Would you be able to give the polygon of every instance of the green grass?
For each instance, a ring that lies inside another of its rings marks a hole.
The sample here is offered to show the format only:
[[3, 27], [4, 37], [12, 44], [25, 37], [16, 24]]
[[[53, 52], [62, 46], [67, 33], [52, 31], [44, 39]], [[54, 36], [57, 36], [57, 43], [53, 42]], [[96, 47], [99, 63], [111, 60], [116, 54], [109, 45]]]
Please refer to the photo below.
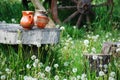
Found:
[[[120, 19], [119, 12], [120, 14], [119, 8], [117, 0], [114, 5], [115, 5], [112, 18], [110, 18], [106, 13], [105, 15], [105, 10], [101, 9], [95, 9], [97, 15], [96, 18], [90, 26], [84, 25], [81, 29], [77, 29], [73, 26], [69, 24], [60, 25], [63, 30], [61, 30], [60, 35], [60, 40], [58, 44], [54, 45], [41, 45], [41, 47], [32, 46], [25, 46], [21, 44], [19, 45], [14, 46], [10, 45], [0, 44], [0, 80], [27, 80], [25, 79], [32, 80], [59, 80], [67, 80], [108, 80], [108, 78], [111, 78], [111, 74], [113, 75], [112, 77], [116, 80], [120, 79], [120, 62], [119, 58], [113, 58], [107, 69], [108, 73], [102, 76], [98, 76], [93, 72], [90, 71], [89, 63], [88, 62], [83, 55], [83, 54], [87, 53], [92, 54], [90, 53], [94, 53], [96, 54], [101, 53], [102, 45], [103, 43], [107, 41], [114, 42], [120, 42], [120, 32], [119, 34], [120, 25], [119, 23]], [[3, 6], [0, 10], [0, 20], [1, 22], [5, 21], [9, 23], [19, 23], [19, 21], [22, 15], [21, 11], [25, 9], [22, 6], [20, 2], [15, 0], [10, 2], [5, 0], [1, 1], [0, 2], [0, 7]], [[30, 4], [31, 8], [29, 9], [33, 10], [33, 6]], [[15, 19], [15, 22], [11, 21], [11, 19]], [[84, 79], [81, 78], [85, 77], [84, 78]], [[115, 72], [115, 77], [114, 75]]]

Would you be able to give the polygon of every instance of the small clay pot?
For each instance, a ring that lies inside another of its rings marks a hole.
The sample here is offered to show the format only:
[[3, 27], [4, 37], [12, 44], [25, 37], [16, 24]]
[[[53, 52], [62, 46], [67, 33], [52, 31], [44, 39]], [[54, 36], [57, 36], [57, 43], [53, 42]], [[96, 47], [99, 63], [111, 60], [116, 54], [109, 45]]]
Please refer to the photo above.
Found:
[[20, 25], [26, 30], [28, 30], [32, 29], [32, 28], [34, 24], [34, 12], [32, 11], [22, 11], [22, 17], [20, 21]]
[[37, 16], [37, 20], [36, 23], [37, 27], [42, 29], [45, 28], [46, 24], [48, 24], [49, 20], [48, 17], [44, 16]]

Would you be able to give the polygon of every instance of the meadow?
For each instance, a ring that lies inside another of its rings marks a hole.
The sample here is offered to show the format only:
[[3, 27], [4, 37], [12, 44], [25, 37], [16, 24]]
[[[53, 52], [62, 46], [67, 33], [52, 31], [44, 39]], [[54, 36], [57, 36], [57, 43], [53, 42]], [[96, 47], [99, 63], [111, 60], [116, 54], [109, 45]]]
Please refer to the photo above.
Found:
[[[14, 45], [0, 44], [0, 80], [120, 80], [120, 58], [118, 57], [113, 57], [113, 55], [109, 64], [103, 64], [105, 65], [100, 64], [100, 66], [104, 67], [104, 69], [101, 69], [96, 75], [96, 70], [91, 71], [88, 61], [85, 57], [84, 54], [88, 53], [89, 54], [100, 54], [101, 52], [102, 46], [104, 42], [120, 42], [120, 16], [119, 5], [120, 1], [116, 0], [115, 2], [114, 0], [114, 7], [112, 15], [112, 17], [108, 17], [110, 16], [105, 12], [104, 8], [96, 9], [93, 10], [96, 12], [96, 17], [94, 21], [92, 22], [90, 26], [86, 25], [86, 24], [81, 27], [81, 29], [77, 29], [76, 26], [68, 24], [64, 24], [60, 25], [56, 24], [56, 28], [60, 28], [60, 39], [58, 44], [52, 45], [54, 44], [45, 45], [41, 45], [35, 46], [31, 45], [25, 46], [21, 44], [13, 46]], [[7, 23], [11, 23], [18, 24], [20, 21], [22, 15], [20, 11], [24, 10], [23, 6], [21, 4], [20, 0], [8, 0], [10, 1], [5, 0], [1, 0], [0, 3], [0, 8], [1, 6], [0, 13], [0, 24]], [[33, 4], [29, 4], [30, 8], [30, 10], [34, 10]], [[101, 58], [97, 56], [96, 58]], [[119, 54], [120, 52], [120, 48], [119, 50]]]

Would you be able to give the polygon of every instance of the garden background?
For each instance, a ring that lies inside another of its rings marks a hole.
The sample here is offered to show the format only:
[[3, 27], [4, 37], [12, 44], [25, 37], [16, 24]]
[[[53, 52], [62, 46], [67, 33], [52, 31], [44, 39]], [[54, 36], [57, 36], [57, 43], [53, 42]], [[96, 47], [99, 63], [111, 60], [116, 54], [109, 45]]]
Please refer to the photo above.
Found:
[[[102, 69], [97, 75], [95, 71], [91, 72], [90, 67], [89, 69], [89, 64], [83, 55], [86, 53], [92, 54], [92, 53], [96, 54], [101, 53], [102, 46], [104, 42], [120, 42], [120, 12], [119, 7], [120, 1], [118, 0], [114, 0], [114, 7], [111, 19], [104, 8], [94, 9], [96, 16], [94, 20], [92, 22], [90, 26], [89, 26], [85, 24], [79, 29], [76, 28], [76, 26], [69, 24], [56, 24], [56, 28], [58, 28], [61, 30], [60, 35], [60, 40], [58, 44], [54, 45], [48, 45], [42, 46], [44, 45], [34, 46], [30, 45], [25, 47], [21, 44], [17, 45], [18, 49], [16, 49], [11, 45], [0, 44], [0, 80], [120, 80], [120, 61], [119, 57], [115, 58], [112, 59], [109, 64], [101, 65], [99, 65], [105, 67], [103, 71]], [[0, 24], [10, 23], [19, 24], [20, 20], [22, 16], [22, 11], [26, 9], [22, 6], [21, 0], [0, 0]], [[32, 3], [29, 3], [29, 10], [34, 10], [34, 7]], [[102, 2], [104, 0], [93, 0], [93, 4], [94, 3]], [[46, 4], [46, 9], [50, 8]], [[36, 47], [36, 51], [33, 50], [34, 47]], [[61, 19], [65, 17], [63, 16], [62, 15]], [[41, 0], [41, 4], [42, 3], [44, 2]]]

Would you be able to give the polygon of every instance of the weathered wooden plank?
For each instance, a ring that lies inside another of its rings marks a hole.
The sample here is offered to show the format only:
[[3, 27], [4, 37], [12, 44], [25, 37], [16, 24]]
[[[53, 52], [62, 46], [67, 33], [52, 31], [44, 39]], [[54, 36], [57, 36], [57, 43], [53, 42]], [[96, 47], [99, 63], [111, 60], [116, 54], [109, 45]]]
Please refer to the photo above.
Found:
[[52, 28], [38, 29], [35, 25], [32, 30], [25, 30], [18, 24], [0, 24], [0, 43], [9, 44], [21, 44], [19, 43], [26, 44], [31, 44], [35, 45], [42, 44], [55, 44], [59, 42], [59, 40], [60, 30], [56, 28]]

